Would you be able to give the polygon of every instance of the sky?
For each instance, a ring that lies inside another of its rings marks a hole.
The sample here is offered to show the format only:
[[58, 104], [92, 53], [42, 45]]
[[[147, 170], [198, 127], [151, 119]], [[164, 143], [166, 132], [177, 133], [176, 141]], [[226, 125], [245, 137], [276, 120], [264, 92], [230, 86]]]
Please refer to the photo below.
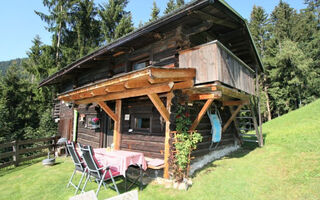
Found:
[[[46, 13], [47, 9], [43, 5], [41, 0], [5, 0], [1, 2], [0, 13], [0, 61], [4, 61], [17, 58], [27, 57], [27, 52], [32, 45], [32, 41], [35, 36], [39, 35], [43, 43], [47, 44], [51, 44], [51, 34], [45, 28], [46, 24], [34, 13], [34, 10]], [[233, 8], [245, 18], [249, 19], [253, 5], [262, 6], [269, 15], [280, 0], [226, 0]], [[134, 25], [138, 27], [139, 21], [146, 22], [150, 17], [153, 0], [130, 0], [126, 9], [132, 13]], [[283, 0], [291, 5], [290, 6], [298, 10], [305, 8], [304, 0]], [[168, 0], [155, 0], [160, 9], [161, 13], [165, 10], [166, 4]], [[95, 0], [98, 5], [108, 0]]]

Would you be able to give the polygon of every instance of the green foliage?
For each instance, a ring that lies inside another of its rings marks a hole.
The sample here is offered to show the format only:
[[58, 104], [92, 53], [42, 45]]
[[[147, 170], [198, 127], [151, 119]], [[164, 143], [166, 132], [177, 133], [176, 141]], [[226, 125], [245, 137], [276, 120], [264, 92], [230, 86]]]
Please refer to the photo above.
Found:
[[177, 111], [175, 122], [176, 126], [176, 138], [177, 142], [174, 144], [176, 151], [175, 158], [175, 162], [177, 166], [174, 167], [174, 175], [177, 181], [182, 181], [187, 175], [187, 168], [190, 162], [190, 155], [192, 150], [196, 149], [198, 143], [202, 141], [202, 137], [200, 133], [198, 133], [195, 131], [190, 132], [189, 129], [191, 125], [190, 115], [187, 110], [185, 106], [183, 106], [179, 105]]
[[153, 2], [153, 6], [151, 14], [151, 17], [149, 21], [153, 21], [158, 19], [159, 17], [160, 9], [157, 7], [156, 2], [155, 0]]
[[319, 97], [320, 85], [319, 76], [320, 78], [320, 69], [319, 65], [320, 61], [319, 38], [320, 35], [318, 26], [319, 20], [317, 1], [307, 1], [309, 6], [298, 13], [285, 2], [280, 1], [268, 18], [263, 8], [254, 6], [251, 16], [250, 23], [250, 29], [259, 51], [262, 56], [262, 61], [265, 67], [265, 72], [259, 77], [259, 81], [262, 100], [262, 109], [264, 118], [277, 117], [308, 103]]
[[179, 0], [173, 1], [175, 0], [170, 0], [167, 2], [167, 6], [164, 12], [164, 14], [166, 14], [170, 13], [178, 8], [179, 8], [185, 4], [184, 0]]
[[174, 9], [175, 11], [176, 5], [174, 0], [169, 0], [167, 4], [167, 6], [164, 12], [164, 14], [167, 14], [173, 11]]
[[11, 65], [15, 65], [20, 66], [23, 62], [23, 61], [27, 59], [24, 58], [19, 58], [15, 59], [7, 61], [1, 61], [0, 64], [0, 78], [1, 76], [1, 75], [5, 75], [6, 73], [6, 72]]
[[101, 23], [102, 32], [104, 37], [107, 42], [110, 42], [116, 39], [121, 37], [126, 34], [132, 31], [133, 31], [132, 17], [130, 12], [125, 11], [125, 7], [127, 6], [128, 2], [127, 0], [109, 0], [107, 4], [105, 3], [101, 5], [99, 5], [99, 11], [98, 9], [99, 16], [101, 19], [100, 23]]
[[1, 118], [0, 122], [1, 128], [3, 132], [0, 132], [0, 137], [5, 138], [6, 142], [7, 141], [18, 139], [24, 139], [25, 128], [28, 127], [36, 128], [39, 122], [38, 117], [37, 107], [32, 105], [37, 103], [33, 90], [35, 89], [35, 85], [33, 85], [28, 81], [26, 73], [23, 73], [23, 69], [19, 68], [16, 66], [11, 66], [7, 72], [6, 76], [1, 80], [0, 87], [0, 101], [1, 105], [0, 108]]

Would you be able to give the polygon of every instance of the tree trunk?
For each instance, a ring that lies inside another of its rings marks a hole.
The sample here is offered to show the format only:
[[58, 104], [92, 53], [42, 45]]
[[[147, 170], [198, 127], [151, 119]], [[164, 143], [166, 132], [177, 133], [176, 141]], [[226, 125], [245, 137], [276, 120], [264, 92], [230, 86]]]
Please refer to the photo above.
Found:
[[[61, 36], [62, 22], [60, 21], [58, 29], [57, 40], [57, 42], [56, 49], [57, 47], [56, 52], [56, 63], [58, 63], [59, 56], [59, 52], [60, 44]], [[63, 8], [61, 4], [60, 9], [61, 14], [62, 12], [62, 10]]]

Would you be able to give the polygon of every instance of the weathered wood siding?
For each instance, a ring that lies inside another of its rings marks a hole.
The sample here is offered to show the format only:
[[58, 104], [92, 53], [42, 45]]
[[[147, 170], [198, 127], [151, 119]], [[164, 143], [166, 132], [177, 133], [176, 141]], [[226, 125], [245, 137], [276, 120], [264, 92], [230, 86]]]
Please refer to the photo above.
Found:
[[[121, 132], [122, 134], [120, 147], [122, 150], [126, 150], [140, 152], [144, 153], [145, 156], [155, 158], [159, 158], [163, 159], [164, 144], [165, 136], [165, 122], [160, 117], [159, 113], [150, 100], [146, 99], [140, 100], [128, 100], [123, 101], [122, 114], [122, 127]], [[129, 132], [129, 129], [132, 129], [132, 122], [134, 114], [143, 114], [148, 115], [152, 117], [152, 123], [150, 132], [137, 131]], [[125, 120], [125, 115], [130, 115], [130, 120]]]
[[215, 81], [219, 81], [230, 86], [248, 93], [250, 94], [254, 94], [254, 73], [238, 58], [228, 50], [220, 43], [218, 41], [214, 41], [206, 44], [191, 48], [191, 49], [180, 52], [179, 57], [179, 67], [184, 68], [196, 68], [196, 72], [197, 71], [195, 84], [200, 84], [207, 83]]
[[[90, 129], [85, 127], [86, 121], [82, 122], [80, 121], [80, 117], [79, 118], [78, 116], [78, 121], [77, 138], [77, 142], [79, 142], [82, 144], [86, 145], [90, 145], [94, 148], [100, 148], [102, 144], [102, 138], [101, 129]], [[84, 105], [80, 105], [78, 109], [79, 115], [81, 114], [85, 114], [86, 118], [91, 117], [96, 117], [100, 118], [100, 122], [101, 124], [102, 120], [100, 113], [96, 110], [96, 105], [89, 105], [91, 106]]]

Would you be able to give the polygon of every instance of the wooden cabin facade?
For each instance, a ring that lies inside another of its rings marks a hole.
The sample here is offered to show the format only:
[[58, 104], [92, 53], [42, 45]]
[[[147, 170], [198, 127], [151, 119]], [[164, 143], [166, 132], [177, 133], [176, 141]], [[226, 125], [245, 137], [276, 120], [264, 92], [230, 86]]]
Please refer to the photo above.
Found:
[[[223, 132], [221, 145], [233, 144], [240, 140], [236, 127], [235, 117], [243, 105], [250, 104], [249, 98], [255, 95], [255, 76], [264, 70], [244, 19], [222, 0], [195, 0], [181, 8], [123, 37], [72, 63], [41, 82], [40, 86], [56, 84], [59, 89], [58, 97], [61, 101], [59, 132], [68, 138], [74, 138], [79, 142], [97, 147], [107, 147], [113, 144], [115, 149], [143, 152], [146, 157], [165, 159], [164, 177], [168, 178], [169, 164], [170, 134], [174, 129], [173, 123], [175, 114], [174, 106], [178, 103], [187, 101], [193, 123], [191, 129], [196, 130], [203, 135], [203, 140], [192, 154], [197, 157], [208, 153], [211, 142], [211, 124], [205, 112], [209, 109], [219, 109], [222, 119]], [[69, 130], [75, 130], [76, 136]], [[65, 103], [73, 107], [68, 108]]]

